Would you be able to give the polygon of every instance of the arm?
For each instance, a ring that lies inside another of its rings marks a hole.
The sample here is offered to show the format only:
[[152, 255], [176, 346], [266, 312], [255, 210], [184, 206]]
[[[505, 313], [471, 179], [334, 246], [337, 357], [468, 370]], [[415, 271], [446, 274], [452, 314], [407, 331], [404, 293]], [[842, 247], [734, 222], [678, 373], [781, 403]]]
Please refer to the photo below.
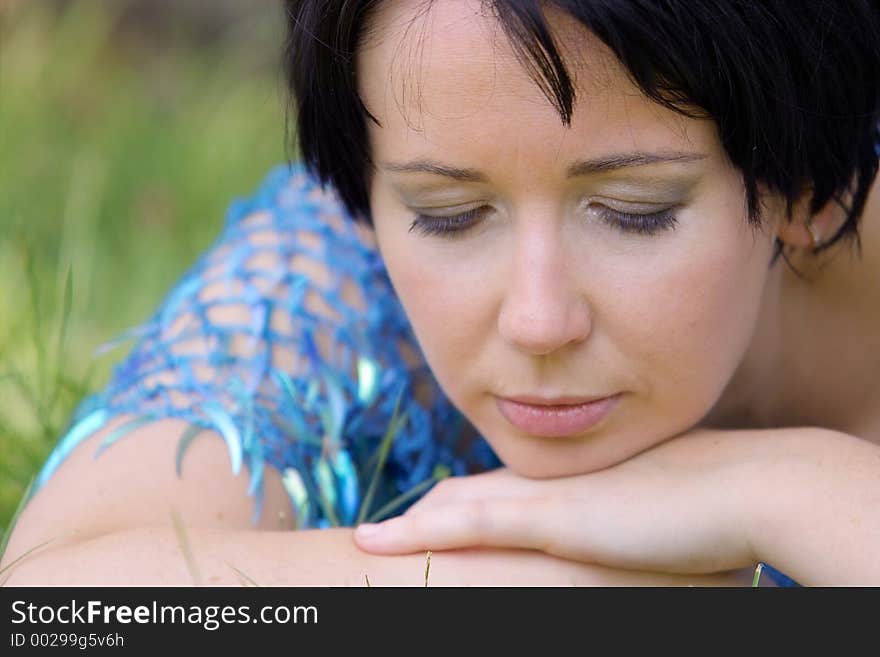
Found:
[[[188, 567], [174, 530], [162, 527], [123, 530], [47, 552], [16, 566], [8, 585], [220, 585], [365, 586], [367, 576], [371, 586], [424, 586], [426, 555], [381, 556], [364, 553], [355, 546], [348, 528], [280, 533], [251, 530], [196, 530], [187, 532], [187, 540], [196, 565], [193, 571]], [[534, 551], [499, 549], [467, 549], [432, 554], [428, 586], [634, 586], [743, 585], [745, 580], [734, 575], [682, 576], [622, 571], [564, 560]]]
[[749, 536], [755, 553], [801, 583], [811, 585], [880, 585], [880, 446], [848, 434], [820, 429], [792, 430], [784, 431], [782, 439], [787, 450], [783, 458], [768, 462], [755, 473], [753, 495], [748, 496]]
[[677, 573], [708, 573], [752, 567], [762, 560], [805, 585], [880, 585], [880, 446], [844, 433], [816, 428], [723, 431], [697, 428], [603, 471], [552, 480], [528, 480], [506, 470], [441, 483], [403, 516], [384, 522], [381, 530], [371, 535], [356, 534], [359, 546], [376, 553], [387, 554], [477, 546], [529, 547], [569, 559], [621, 568]]
[[[263, 512], [256, 527], [251, 523], [252, 503], [246, 494], [247, 478], [230, 474], [228, 451], [219, 435], [208, 432], [198, 438], [187, 453], [180, 480], [173, 467], [181, 420], [163, 420], [140, 428], [96, 459], [91, 456], [103, 437], [126, 419], [121, 417], [86, 440], [70, 456], [21, 513], [0, 568], [4, 568], [32, 547], [52, 541], [10, 567], [0, 578], [10, 585], [193, 585], [195, 572], [202, 585], [238, 585], [244, 583], [236, 568], [260, 585], [365, 585], [365, 574], [376, 585], [424, 585], [425, 555], [381, 556], [364, 553], [355, 546], [349, 529], [294, 531], [289, 502], [277, 472], [267, 469]], [[572, 562], [535, 551], [493, 548], [457, 550], [431, 556], [430, 585], [695, 585], [743, 584], [736, 576], [686, 577], [622, 571]], [[170, 519], [174, 508], [184, 525], [185, 549]], [[196, 568], [191, 573], [185, 554], [191, 552]]]

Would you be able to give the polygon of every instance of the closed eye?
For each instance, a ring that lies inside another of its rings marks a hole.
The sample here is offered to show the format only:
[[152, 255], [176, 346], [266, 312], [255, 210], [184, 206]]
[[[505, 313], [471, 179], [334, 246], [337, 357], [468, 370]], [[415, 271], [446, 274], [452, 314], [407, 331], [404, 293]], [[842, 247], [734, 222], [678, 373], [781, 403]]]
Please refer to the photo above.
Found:
[[[678, 221], [674, 213], [675, 207], [652, 213], [635, 213], [616, 210], [604, 205], [595, 203], [590, 205], [590, 209], [605, 223], [611, 227], [624, 233], [647, 235], [653, 235], [665, 230], [674, 229]], [[415, 230], [422, 235], [431, 236], [438, 236], [448, 239], [452, 239], [462, 236], [479, 222], [479, 218], [492, 208], [481, 206], [456, 215], [444, 216], [434, 216], [416, 213], [408, 231]]]
[[674, 229], [677, 223], [677, 219], [674, 212], [675, 208], [668, 208], [654, 213], [635, 213], [616, 210], [600, 204], [594, 204], [592, 208], [602, 221], [621, 232], [645, 235], [653, 235], [665, 230]]
[[443, 217], [427, 215], [416, 213], [415, 218], [410, 227], [409, 232], [415, 229], [419, 233], [423, 235], [439, 235], [448, 239], [460, 236], [477, 223], [480, 216], [492, 208], [481, 206], [459, 214]]

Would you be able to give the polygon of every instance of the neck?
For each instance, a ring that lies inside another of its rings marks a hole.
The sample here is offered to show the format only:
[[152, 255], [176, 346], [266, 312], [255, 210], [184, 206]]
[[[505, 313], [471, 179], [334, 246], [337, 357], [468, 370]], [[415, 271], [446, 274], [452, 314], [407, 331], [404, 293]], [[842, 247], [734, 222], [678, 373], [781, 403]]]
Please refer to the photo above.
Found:
[[880, 363], [880, 306], [877, 288], [870, 282], [880, 279], [880, 182], [879, 178], [873, 185], [860, 222], [862, 257], [858, 258], [856, 248], [841, 242], [818, 254], [796, 253], [790, 256], [791, 267], [780, 257], [770, 269], [753, 338], [739, 366], [718, 401], [703, 420], [702, 425], [722, 429], [794, 426], [821, 426], [858, 435], [880, 435], [880, 394], [875, 383], [877, 367]]

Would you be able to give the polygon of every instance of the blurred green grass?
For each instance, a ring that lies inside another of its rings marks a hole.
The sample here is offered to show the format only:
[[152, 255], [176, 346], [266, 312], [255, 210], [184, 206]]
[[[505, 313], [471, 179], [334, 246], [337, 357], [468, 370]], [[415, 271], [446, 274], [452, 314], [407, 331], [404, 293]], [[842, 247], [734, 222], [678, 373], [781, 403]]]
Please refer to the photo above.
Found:
[[146, 318], [178, 277], [218, 235], [226, 208], [235, 197], [249, 194], [270, 167], [285, 159], [283, 98], [279, 74], [280, 22], [274, 12], [259, 11], [207, 40], [170, 30], [149, 42], [119, 22], [119, 2], [78, 0], [66, 3], [0, 2], [0, 381], [0, 537], [30, 481], [63, 430], [79, 399], [106, 383], [111, 367], [125, 354], [118, 350], [94, 359], [94, 348]]

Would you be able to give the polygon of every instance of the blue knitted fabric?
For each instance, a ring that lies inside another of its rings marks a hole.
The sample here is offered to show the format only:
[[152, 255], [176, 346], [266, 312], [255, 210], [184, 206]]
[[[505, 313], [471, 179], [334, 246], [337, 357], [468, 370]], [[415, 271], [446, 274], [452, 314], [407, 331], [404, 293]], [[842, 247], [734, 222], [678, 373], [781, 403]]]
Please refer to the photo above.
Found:
[[139, 426], [161, 418], [176, 417], [191, 423], [178, 444], [178, 471], [188, 445], [201, 428], [217, 431], [226, 441], [234, 474], [244, 465], [250, 470], [249, 493], [255, 500], [254, 523], [260, 516], [266, 463], [281, 471], [298, 527], [345, 525], [402, 511], [437, 480], [449, 474], [461, 475], [498, 467], [501, 461], [439, 388], [422, 355], [376, 248], [359, 236], [336, 194], [321, 188], [300, 162], [273, 170], [253, 197], [232, 204], [220, 237], [175, 286], [151, 318], [100, 349], [105, 350], [129, 339], [138, 339], [128, 357], [115, 368], [108, 386], [80, 403], [69, 426], [35, 480], [35, 493], [77, 445], [118, 414], [133, 414], [135, 418], [104, 438], [95, 456]]

